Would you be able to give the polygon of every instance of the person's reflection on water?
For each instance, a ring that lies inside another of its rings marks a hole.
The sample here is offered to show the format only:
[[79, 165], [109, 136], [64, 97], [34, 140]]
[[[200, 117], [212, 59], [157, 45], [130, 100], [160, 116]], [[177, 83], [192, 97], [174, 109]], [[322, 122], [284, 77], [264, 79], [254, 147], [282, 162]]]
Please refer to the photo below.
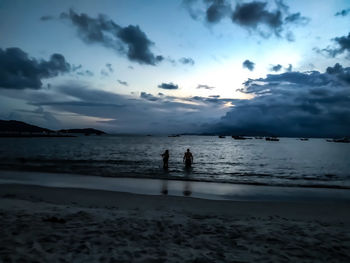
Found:
[[161, 192], [163, 195], [167, 195], [168, 193], [168, 181], [167, 179], [163, 179], [162, 182], [162, 187]]
[[185, 172], [184, 190], [183, 193], [184, 196], [190, 196], [192, 193], [191, 180], [192, 168], [193, 160], [193, 156], [189, 149], [187, 149], [187, 150], [184, 154], [183, 161], [185, 164], [184, 172]]
[[163, 195], [167, 195], [168, 193], [168, 181], [167, 179], [169, 171], [168, 170], [169, 151], [170, 150], [164, 150], [166, 151], [162, 154], [161, 155], [163, 159], [163, 175], [164, 179], [162, 181], [162, 185], [161, 192]]

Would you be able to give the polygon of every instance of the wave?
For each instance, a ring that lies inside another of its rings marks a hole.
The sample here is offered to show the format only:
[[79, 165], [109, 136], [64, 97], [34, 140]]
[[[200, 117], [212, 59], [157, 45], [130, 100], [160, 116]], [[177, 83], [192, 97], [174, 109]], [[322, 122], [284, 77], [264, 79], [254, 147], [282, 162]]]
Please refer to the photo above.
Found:
[[350, 189], [350, 176], [341, 176], [334, 174], [323, 174], [309, 175], [284, 173], [280, 174], [276, 173], [265, 173], [243, 172], [226, 173], [219, 170], [212, 169], [209, 171], [205, 171], [193, 169], [189, 172], [184, 170], [182, 166], [165, 171], [153, 163], [146, 160], [83, 160], [79, 159], [75, 160], [55, 159], [18, 158], [16, 159], [2, 159], [0, 162], [0, 169], [5, 170], [10, 170], [40, 172], [65, 173], [107, 177], [147, 178], [154, 179], [182, 180], [223, 183], [256, 185], [275, 186], [302, 187], [322, 188], [345, 189]]

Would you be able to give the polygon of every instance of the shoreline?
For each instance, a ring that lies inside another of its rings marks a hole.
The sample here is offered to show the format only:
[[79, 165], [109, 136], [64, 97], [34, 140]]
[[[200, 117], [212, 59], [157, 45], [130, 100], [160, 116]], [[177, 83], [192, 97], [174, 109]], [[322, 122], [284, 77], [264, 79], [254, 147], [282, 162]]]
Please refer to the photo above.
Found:
[[0, 184], [0, 223], [2, 227], [2, 237], [0, 241], [0, 261], [77, 262], [235, 262], [350, 262], [350, 214], [349, 203], [336, 203], [329, 205], [319, 202], [251, 201], [211, 200], [188, 197], [144, 195], [101, 190], [36, 186], [30, 185]]
[[219, 215], [242, 216], [248, 216], [253, 214], [256, 216], [266, 216], [270, 215], [287, 216], [293, 219], [305, 219], [320, 216], [319, 220], [332, 220], [346, 222], [350, 223], [350, 210], [345, 208], [350, 208], [350, 203], [335, 203], [330, 207], [321, 202], [303, 201], [304, 202], [279, 200], [256, 200], [252, 201], [232, 200], [213, 200], [194, 197], [159, 195], [138, 194], [126, 192], [92, 189], [40, 186], [38, 185], [13, 184], [0, 184], [0, 198], [4, 199], [68, 206], [73, 206], [91, 208], [104, 208], [108, 209], [112, 208], [125, 209], [145, 209], [169, 211], [177, 211], [199, 213], [210, 213]]
[[[270, 183], [258, 182], [236, 181], [226, 181], [217, 179], [213, 180], [202, 178], [196, 178], [193, 176], [164, 176], [164, 173], [160, 173], [155, 176], [142, 174], [124, 173], [115, 175], [117, 176], [105, 175], [100, 175], [85, 173], [79, 173], [59, 171], [52, 170], [22, 169], [15, 169], [11, 168], [1, 167], [0, 172], [15, 173], [26, 173], [49, 174], [76, 175], [81, 176], [97, 177], [101, 178], [140, 179], [160, 180], [177, 181], [201, 182], [204, 183], [214, 183], [234, 185], [244, 185], [259, 186], [276, 187], [299, 188], [304, 188], [327, 189], [331, 189], [350, 190], [350, 185], [338, 185], [314, 184], [288, 184]], [[256, 176], [262, 174], [236, 174], [243, 176]]]
[[120, 192], [125, 192], [137, 194], [156, 195], [185, 196], [190, 196], [198, 198], [214, 200], [263, 201], [271, 201], [275, 200], [288, 201], [299, 201], [332, 202], [350, 202], [350, 191], [346, 189], [323, 188], [301, 187], [275, 186], [271, 186], [244, 184], [239, 184], [212, 182], [206, 182], [187, 180], [176, 180], [141, 178], [131, 178], [88, 176], [73, 174], [44, 173], [32, 172], [1, 171], [0, 176], [0, 184], [22, 184], [52, 187], [74, 188]]

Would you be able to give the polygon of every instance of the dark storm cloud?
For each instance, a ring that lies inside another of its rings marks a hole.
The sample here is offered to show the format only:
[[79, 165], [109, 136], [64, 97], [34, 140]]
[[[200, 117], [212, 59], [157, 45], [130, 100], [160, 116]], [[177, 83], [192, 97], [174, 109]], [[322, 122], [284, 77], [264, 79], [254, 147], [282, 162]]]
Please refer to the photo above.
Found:
[[300, 12], [294, 13], [289, 13], [289, 7], [281, 0], [275, 2], [276, 7], [275, 10], [269, 10], [267, 2], [261, 1], [254, 1], [246, 3], [237, 3], [234, 9], [229, 2], [224, 0], [203, 0], [204, 4], [204, 10], [199, 8], [195, 9], [194, 6], [199, 6], [201, 1], [186, 1], [183, 1], [184, 5], [189, 12], [192, 18], [197, 19], [205, 13], [205, 20], [209, 23], [217, 23], [226, 17], [230, 18], [232, 22], [241, 26], [251, 31], [255, 31], [264, 37], [268, 37], [272, 34], [281, 37], [283, 31], [286, 31], [285, 38], [290, 41], [294, 41], [294, 35], [288, 28], [289, 25], [306, 25], [310, 19], [306, 17], [302, 16]]
[[346, 51], [350, 52], [350, 34], [349, 32], [348, 36], [337, 37], [333, 40], [338, 44], [339, 48], [334, 50], [336, 55], [344, 52], [345, 51]]
[[218, 133], [275, 135], [286, 136], [300, 136], [323, 137], [348, 136], [350, 132], [350, 67], [344, 68], [339, 63], [329, 68], [323, 73], [317, 71], [307, 72], [290, 72], [273, 75], [269, 75], [265, 78], [251, 79], [244, 83], [245, 89], [241, 90], [246, 93], [252, 93], [256, 95], [253, 99], [237, 101], [232, 109], [220, 121], [211, 127], [211, 130]]
[[282, 11], [278, 10], [271, 12], [266, 9], [267, 3], [265, 2], [260, 2], [254, 1], [249, 3], [237, 4], [235, 10], [233, 11], [232, 18], [233, 21], [239, 24], [247, 27], [256, 28], [260, 24], [265, 24], [269, 27], [273, 29], [280, 29], [283, 23], [282, 16]]
[[128, 83], [126, 81], [118, 80], [120, 79], [117, 80], [119, 84], [126, 86], [128, 86]]
[[248, 70], [253, 71], [255, 66], [255, 63], [251, 61], [247, 60], [245, 60], [242, 64], [243, 68], [247, 68]]
[[334, 76], [340, 81], [342, 81], [350, 85], [350, 67], [345, 68], [341, 65], [338, 63], [337, 63], [332, 67], [328, 67], [326, 71], [329, 74]]
[[281, 70], [282, 68], [283, 67], [279, 64], [273, 66], [269, 69], [272, 71], [277, 72]]
[[19, 48], [12, 47], [14, 48], [0, 49], [0, 88], [17, 89], [23, 89], [27, 88], [32, 89], [38, 89], [42, 87], [42, 79], [51, 78], [70, 71], [70, 64], [66, 62], [64, 56], [60, 54], [53, 54], [48, 61], [31, 58], [27, 54]]
[[206, 85], [199, 84], [196, 88], [199, 89], [204, 89], [211, 90], [215, 88], [216, 87], [213, 87]]
[[181, 62], [181, 63], [186, 65], [186, 64], [190, 65], [194, 65], [195, 63], [195, 62], [192, 58], [188, 57], [189, 58], [184, 57], [178, 60]]
[[[329, 84], [335, 84], [336, 80], [332, 79], [328, 74], [323, 74], [317, 71], [310, 71], [308, 72], [287, 72], [279, 74], [267, 74], [266, 78], [253, 79], [249, 79], [244, 83], [245, 87], [245, 93], [251, 93], [260, 94], [267, 93], [271, 92], [271, 88], [274, 84], [276, 87], [275, 89], [280, 86], [281, 83], [287, 83], [290, 85], [294, 85], [296, 89], [302, 89], [305, 85], [309, 87], [325, 86]], [[263, 84], [255, 84], [258, 82]]]
[[229, 15], [231, 11], [231, 6], [224, 0], [206, 0], [207, 3], [209, 3], [209, 5], [206, 11], [206, 20], [210, 23], [216, 23], [220, 21], [223, 18]]
[[336, 46], [334, 47], [333, 47], [327, 46], [329, 47], [322, 49], [316, 48], [312, 49], [319, 53], [325, 53], [330, 56], [332, 57], [336, 57], [336, 56], [345, 52], [349, 52], [350, 54], [350, 33], [346, 36], [337, 37], [331, 40], [334, 42], [335, 42]]
[[[261, 30], [260, 26], [263, 25], [265, 26], [272, 32], [277, 36], [281, 36], [282, 30], [283, 32], [288, 24], [295, 24], [306, 25], [310, 20], [299, 13], [288, 14], [289, 7], [285, 5], [282, 1], [278, 2], [277, 9], [273, 11], [269, 11], [267, 8], [267, 2], [262, 2], [254, 1], [249, 3], [237, 4], [232, 14], [232, 21], [240, 25], [249, 29], [258, 31], [262, 36], [268, 37], [269, 33]], [[287, 38], [289, 41], [293, 41], [294, 37], [292, 36], [292, 32], [287, 32]]]
[[64, 12], [60, 15], [60, 19], [67, 19], [71, 21], [73, 25], [77, 27], [79, 37], [85, 42], [89, 44], [94, 43], [98, 43], [119, 53], [126, 55], [129, 60], [137, 62], [141, 64], [155, 65], [164, 59], [162, 56], [153, 54], [151, 48], [154, 44], [140, 28], [139, 26], [130, 25], [125, 27], [118, 25], [114, 21], [103, 15], [100, 15], [96, 18], [89, 17], [86, 13], [79, 14], [70, 9], [68, 13]]
[[172, 83], [163, 83], [159, 85], [158, 84], [158, 88], [170, 90], [174, 90], [179, 88], [178, 85], [176, 85]]
[[347, 16], [350, 12], [350, 8], [346, 9], [344, 9], [336, 13], [335, 16]]

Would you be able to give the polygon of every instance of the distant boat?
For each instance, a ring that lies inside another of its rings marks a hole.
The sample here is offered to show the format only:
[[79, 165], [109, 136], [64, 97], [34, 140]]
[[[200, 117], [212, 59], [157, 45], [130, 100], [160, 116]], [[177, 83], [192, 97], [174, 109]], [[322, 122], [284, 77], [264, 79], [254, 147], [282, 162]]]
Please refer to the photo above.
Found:
[[236, 140], [242, 140], [251, 139], [253, 138], [241, 136], [234, 136], [233, 134], [232, 138]]
[[346, 137], [338, 139], [334, 139], [326, 140], [329, 142], [345, 143], [350, 143], [350, 139]]
[[310, 139], [306, 138], [300, 138], [301, 141], [308, 141]]
[[265, 140], [268, 141], [279, 141], [279, 139], [275, 137], [266, 137]]
[[174, 135], [170, 135], [167, 137], [180, 137], [180, 135], [178, 134]]
[[255, 139], [262, 139], [264, 138], [260, 136], [256, 136]]
[[225, 138], [225, 136], [221, 135], [217, 136], [220, 138]]

